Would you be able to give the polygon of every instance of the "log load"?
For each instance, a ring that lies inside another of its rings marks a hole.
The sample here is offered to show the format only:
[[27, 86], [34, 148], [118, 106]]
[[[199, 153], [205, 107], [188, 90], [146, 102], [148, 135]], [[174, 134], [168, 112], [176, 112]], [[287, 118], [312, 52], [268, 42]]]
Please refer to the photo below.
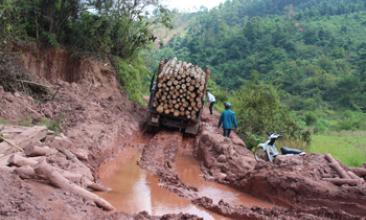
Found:
[[174, 57], [173, 59], [160, 62], [157, 80], [157, 88], [154, 98], [153, 96], [152, 106], [158, 113], [163, 114], [172, 115], [175, 117], [185, 117], [194, 120], [197, 118], [200, 111], [203, 107], [205, 89], [209, 75], [209, 70], [207, 66], [205, 72], [197, 65], [181, 61]]

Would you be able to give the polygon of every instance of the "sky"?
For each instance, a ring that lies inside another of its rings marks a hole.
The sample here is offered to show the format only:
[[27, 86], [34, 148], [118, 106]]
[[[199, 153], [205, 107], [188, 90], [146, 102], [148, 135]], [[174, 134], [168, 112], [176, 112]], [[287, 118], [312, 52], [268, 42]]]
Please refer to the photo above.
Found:
[[194, 11], [193, 8], [195, 5], [198, 10], [202, 5], [203, 5], [209, 9], [219, 5], [220, 3], [224, 3], [226, 1], [224, 0], [165, 0], [163, 4], [168, 6], [169, 9], [173, 9], [177, 8], [179, 10], [177, 11], [182, 11], [190, 9], [191, 12]]

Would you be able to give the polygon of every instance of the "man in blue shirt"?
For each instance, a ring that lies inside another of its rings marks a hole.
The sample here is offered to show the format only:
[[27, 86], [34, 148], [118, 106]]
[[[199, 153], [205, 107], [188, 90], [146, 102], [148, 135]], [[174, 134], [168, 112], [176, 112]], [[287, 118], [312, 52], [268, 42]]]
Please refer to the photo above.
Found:
[[233, 127], [235, 124], [236, 132], [238, 131], [237, 126], [238, 128], [236, 119], [235, 114], [234, 112], [230, 110], [231, 106], [231, 104], [229, 103], [225, 103], [225, 111], [223, 111], [219, 121], [218, 127], [220, 128], [222, 123], [223, 125], [224, 133], [224, 137], [226, 137], [230, 138], [230, 134]]

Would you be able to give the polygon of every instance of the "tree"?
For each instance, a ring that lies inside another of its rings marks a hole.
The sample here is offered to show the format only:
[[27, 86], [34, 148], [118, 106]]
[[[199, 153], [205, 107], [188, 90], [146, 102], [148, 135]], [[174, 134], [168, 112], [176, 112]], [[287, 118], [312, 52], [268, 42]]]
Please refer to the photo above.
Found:
[[251, 138], [255, 135], [264, 135], [269, 132], [278, 132], [283, 128], [288, 129], [285, 131], [290, 133], [296, 130], [300, 130], [298, 126], [289, 115], [289, 114], [286, 108], [281, 102], [278, 93], [278, 86], [274, 86], [270, 84], [266, 84], [258, 80], [259, 73], [256, 71], [252, 71], [252, 82], [246, 81], [242, 87], [234, 95], [234, 104], [237, 117], [241, 136], [246, 139]]

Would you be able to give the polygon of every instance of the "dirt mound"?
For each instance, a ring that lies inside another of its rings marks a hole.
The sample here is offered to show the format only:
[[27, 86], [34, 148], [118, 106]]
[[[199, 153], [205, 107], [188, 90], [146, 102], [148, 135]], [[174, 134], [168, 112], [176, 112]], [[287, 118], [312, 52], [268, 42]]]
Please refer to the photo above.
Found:
[[216, 134], [209, 131], [204, 131], [200, 136], [197, 155], [197, 160], [201, 162], [202, 166], [201, 166], [205, 173], [213, 177], [217, 180], [225, 180], [229, 176], [233, 176], [236, 178], [242, 178], [251, 170], [255, 168], [256, 162], [251, 152], [241, 145], [236, 144], [228, 138], [224, 138], [222, 134]]
[[146, 144], [141, 158], [138, 163], [140, 167], [149, 171], [160, 177], [160, 186], [190, 201], [195, 204], [220, 215], [235, 219], [292, 219], [295, 217], [301, 219], [318, 219], [322, 217], [293, 208], [288, 209], [280, 207], [268, 208], [233, 205], [226, 202], [224, 197], [218, 204], [214, 204], [209, 195], [202, 197], [195, 186], [190, 185], [182, 181], [179, 176], [174, 170], [176, 156], [178, 156], [180, 148], [185, 148], [187, 142], [197, 143], [195, 149], [191, 149], [193, 154], [195, 152], [198, 161], [201, 161], [201, 167], [206, 173], [206, 179], [212, 181], [214, 180], [226, 184], [234, 184], [231, 179], [236, 177], [243, 178], [255, 168], [257, 164], [252, 155], [247, 149], [243, 148], [243, 144], [239, 145], [235, 144], [229, 139], [224, 137], [220, 134], [212, 133], [208, 131], [204, 131], [195, 138], [184, 138], [182, 142], [182, 134], [175, 132], [161, 131]]
[[[207, 180], [212, 180], [229, 185], [253, 196], [284, 207], [291, 207], [288, 209], [280, 209], [274, 213], [273, 209], [270, 213], [264, 211], [265, 215], [278, 217], [278, 213], [287, 218], [291, 218], [294, 213], [299, 213], [298, 217], [302, 219], [311, 218], [350, 219], [357, 219], [366, 215], [365, 210], [366, 199], [365, 194], [366, 185], [361, 181], [357, 180], [359, 184], [355, 186], [351, 186], [345, 185], [339, 186], [323, 180], [329, 179], [334, 180], [342, 179], [342, 177], [324, 156], [326, 155], [314, 154], [303, 157], [294, 157], [278, 156], [275, 165], [262, 161], [257, 163], [254, 159], [252, 153], [248, 150], [233, 136], [231, 140], [223, 137], [217, 125], [219, 114], [210, 115], [204, 110], [202, 131], [199, 142], [198, 148], [197, 159], [201, 165], [201, 169], [205, 172]], [[208, 199], [200, 199], [194, 201], [208, 209], [226, 216], [237, 218], [244, 209], [225, 203], [215, 205]], [[361, 175], [364, 175], [362, 168], [349, 168], [338, 161], [337, 162], [344, 171], [352, 171]], [[231, 211], [235, 214], [230, 215], [226, 209], [232, 209], [237, 211]]]
[[305, 212], [313, 213], [319, 207], [327, 207], [322, 214], [330, 218], [343, 219], [350, 218], [352, 215], [355, 219], [366, 215], [365, 209], [366, 199], [366, 184], [354, 186], [343, 185], [339, 186], [321, 179], [326, 178], [336, 178], [340, 179], [340, 175], [333, 169], [329, 166], [329, 162], [325, 159], [324, 155], [318, 154], [313, 154], [305, 157], [278, 157], [275, 166], [263, 163], [258, 163], [254, 170], [250, 171], [244, 179], [239, 179], [233, 180], [240, 184], [240, 188], [245, 192], [249, 192], [256, 197], [260, 198], [280, 204], [297, 207]]
[[16, 175], [5, 173], [0, 173], [0, 183], [1, 181], [0, 194], [2, 198], [0, 202], [0, 214], [2, 218], [11, 219], [19, 219], [23, 216], [27, 216], [27, 219], [63, 219], [66, 217], [69, 219], [94, 219], [98, 216], [105, 216], [104, 211], [99, 208], [90, 200], [86, 200], [82, 197], [73, 195], [68, 192], [57, 190], [51, 186], [48, 185], [41, 182], [27, 181], [22, 180]]
[[40, 121], [42, 117], [39, 113], [35, 112], [36, 106], [35, 102], [32, 97], [28, 96], [22, 96], [18, 93], [13, 94], [9, 92], [5, 92], [2, 86], [0, 86], [0, 122], [3, 121], [3, 123], [13, 124], [17, 124], [21, 122], [25, 122], [31, 118], [30, 123]]

